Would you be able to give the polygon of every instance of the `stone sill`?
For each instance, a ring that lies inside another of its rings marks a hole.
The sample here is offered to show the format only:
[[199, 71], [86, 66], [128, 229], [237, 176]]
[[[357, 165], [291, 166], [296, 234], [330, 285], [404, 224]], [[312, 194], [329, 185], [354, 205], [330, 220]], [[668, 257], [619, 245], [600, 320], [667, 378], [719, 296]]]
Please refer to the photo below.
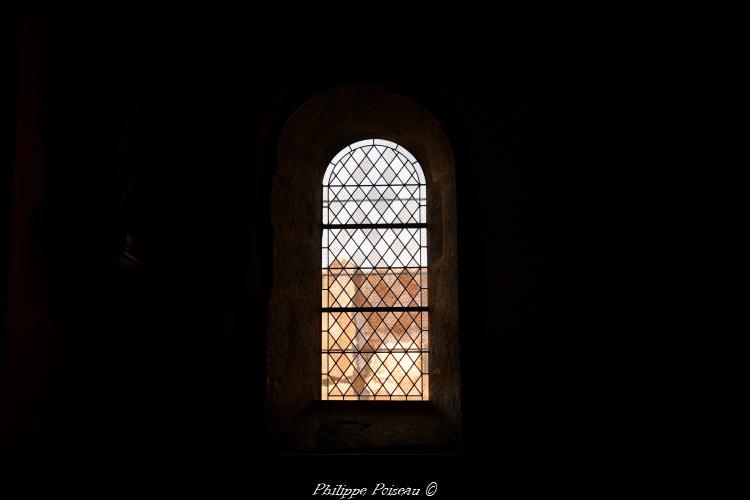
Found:
[[317, 413], [333, 413], [337, 414], [348, 413], [385, 413], [402, 414], [425, 413], [435, 413], [436, 410], [432, 401], [366, 401], [316, 400], [311, 402], [310, 410]]

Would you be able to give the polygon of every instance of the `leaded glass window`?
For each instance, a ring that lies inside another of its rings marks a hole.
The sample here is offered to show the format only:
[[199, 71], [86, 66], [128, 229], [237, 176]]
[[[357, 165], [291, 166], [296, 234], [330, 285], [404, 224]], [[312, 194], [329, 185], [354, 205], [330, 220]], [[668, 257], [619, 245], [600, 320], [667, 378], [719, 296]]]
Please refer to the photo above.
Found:
[[422, 168], [414, 156], [401, 146], [387, 140], [370, 139], [354, 143], [340, 151], [330, 162], [323, 178], [322, 235], [322, 400], [429, 400], [428, 339], [428, 316], [426, 184]]

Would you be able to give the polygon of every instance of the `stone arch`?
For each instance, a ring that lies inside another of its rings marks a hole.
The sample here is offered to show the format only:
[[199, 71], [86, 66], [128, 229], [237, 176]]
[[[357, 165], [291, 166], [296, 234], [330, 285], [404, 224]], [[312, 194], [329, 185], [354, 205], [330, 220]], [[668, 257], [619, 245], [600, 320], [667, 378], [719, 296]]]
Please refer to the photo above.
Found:
[[[308, 100], [293, 113], [281, 131], [271, 194], [271, 212], [273, 232], [273, 267], [268, 319], [266, 401], [267, 435], [272, 448], [313, 449], [340, 448], [443, 448], [460, 444], [460, 379], [458, 326], [455, 170], [452, 152], [447, 138], [432, 114], [419, 104], [404, 96], [373, 85], [348, 85], [328, 90]], [[379, 402], [375, 401], [320, 401], [320, 262], [322, 181], [331, 158], [350, 144], [373, 136], [400, 144], [419, 159], [428, 186], [427, 203], [430, 307], [434, 310], [430, 319], [430, 401]], [[362, 433], [340, 424], [342, 414], [362, 420]]]

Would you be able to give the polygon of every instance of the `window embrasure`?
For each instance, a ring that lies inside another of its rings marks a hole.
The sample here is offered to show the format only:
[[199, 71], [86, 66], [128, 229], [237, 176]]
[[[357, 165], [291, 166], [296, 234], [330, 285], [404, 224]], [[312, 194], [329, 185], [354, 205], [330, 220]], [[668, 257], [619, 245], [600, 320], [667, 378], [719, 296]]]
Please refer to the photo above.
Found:
[[271, 190], [272, 260], [266, 348], [265, 417], [268, 447], [275, 450], [447, 449], [461, 444], [461, 395], [458, 294], [457, 223], [454, 157], [447, 137], [435, 117], [419, 103], [376, 85], [354, 85], [334, 87], [308, 99], [289, 116], [280, 132]]

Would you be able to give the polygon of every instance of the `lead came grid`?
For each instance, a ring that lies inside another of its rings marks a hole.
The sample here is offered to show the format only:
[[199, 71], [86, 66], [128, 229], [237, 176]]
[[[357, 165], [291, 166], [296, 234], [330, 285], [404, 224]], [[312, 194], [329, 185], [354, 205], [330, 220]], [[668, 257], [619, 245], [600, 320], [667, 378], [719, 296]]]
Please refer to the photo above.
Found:
[[426, 231], [426, 188], [421, 167], [410, 153], [395, 143], [381, 140], [369, 140], [356, 143], [344, 149], [331, 161], [324, 177], [323, 196], [322, 273], [322, 399], [357, 400], [429, 400], [428, 379], [428, 304]]

